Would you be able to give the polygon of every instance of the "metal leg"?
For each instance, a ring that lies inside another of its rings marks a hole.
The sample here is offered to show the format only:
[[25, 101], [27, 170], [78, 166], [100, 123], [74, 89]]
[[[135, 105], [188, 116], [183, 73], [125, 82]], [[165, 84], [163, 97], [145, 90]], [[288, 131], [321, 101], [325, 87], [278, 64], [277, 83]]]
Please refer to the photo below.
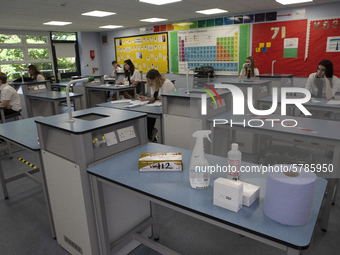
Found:
[[7, 199], [9, 198], [8, 192], [6, 184], [6, 180], [5, 180], [2, 167], [1, 162], [0, 163], [0, 178], [1, 182], [4, 195], [4, 198]]
[[154, 202], [150, 202], [151, 211], [151, 215], [153, 218], [154, 222], [152, 226], [152, 233], [154, 240], [159, 240], [160, 235], [159, 230], [159, 228], [157, 222], [156, 211], [155, 206], [156, 206]]

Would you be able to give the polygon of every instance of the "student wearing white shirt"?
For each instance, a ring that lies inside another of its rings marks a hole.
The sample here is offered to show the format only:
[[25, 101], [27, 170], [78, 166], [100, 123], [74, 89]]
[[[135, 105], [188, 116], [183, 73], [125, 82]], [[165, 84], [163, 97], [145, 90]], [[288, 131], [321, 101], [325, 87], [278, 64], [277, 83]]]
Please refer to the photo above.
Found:
[[40, 71], [35, 65], [29, 65], [28, 67], [29, 71], [28, 71], [31, 78], [35, 81], [44, 81], [45, 79], [45, 78]]
[[331, 61], [329, 60], [322, 60], [318, 65], [318, 67], [316, 73], [314, 73], [310, 74], [305, 87], [307, 89], [311, 92], [312, 96], [312, 97], [325, 98], [329, 100], [333, 98], [336, 92], [340, 87], [340, 81], [337, 77], [333, 75], [334, 73], [333, 65]]
[[[123, 71], [123, 69], [118, 65], [117, 61], [113, 60], [115, 61], [112, 61], [112, 63], [113, 75], [108, 75], [104, 77], [114, 78], [118, 77], [115, 75], [118, 73], [122, 73]], [[107, 93], [107, 98], [109, 98], [110, 94], [109, 90]], [[113, 82], [112, 83], [113, 85]]]
[[245, 64], [244, 64], [239, 77], [240, 79], [245, 78], [251, 79], [255, 79], [256, 75], [259, 75], [259, 71], [258, 68], [255, 67], [254, 58], [250, 56], [246, 58]]
[[[150, 88], [151, 96], [150, 98], [149, 98], [142, 96], [137, 97], [142, 101], [147, 100], [151, 102], [149, 103], [152, 103], [156, 101], [161, 101], [161, 97], [163, 94], [167, 94], [173, 91], [175, 91], [175, 87], [173, 83], [162, 74], [160, 74], [158, 70], [152, 69], [146, 74], [148, 88]], [[158, 142], [156, 141], [155, 136], [158, 130], [154, 128], [156, 120], [155, 118], [147, 118], [148, 139], [152, 142]]]
[[19, 96], [16, 90], [11, 86], [7, 84], [7, 77], [5, 73], [0, 72], [0, 86], [1, 100], [0, 105], [5, 107], [4, 108], [4, 112], [5, 116], [8, 115], [16, 113], [21, 109], [22, 109]]
[[[136, 70], [134, 65], [130, 59], [128, 59], [124, 61], [124, 83], [128, 83], [131, 86], [137, 86], [141, 80], [141, 76], [140, 72], [137, 69]], [[125, 98], [130, 99], [134, 98], [132, 97], [134, 96], [128, 93], [129, 92], [124, 92], [123, 94]], [[118, 82], [117, 84], [122, 84], [122, 82]]]

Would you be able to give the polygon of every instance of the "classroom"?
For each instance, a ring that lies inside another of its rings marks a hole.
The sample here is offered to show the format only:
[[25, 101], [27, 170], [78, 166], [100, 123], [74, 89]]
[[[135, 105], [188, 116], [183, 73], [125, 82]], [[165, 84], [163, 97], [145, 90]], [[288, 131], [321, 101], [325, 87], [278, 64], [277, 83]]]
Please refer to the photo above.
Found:
[[338, 184], [340, 176], [340, 137], [338, 133], [340, 120], [340, 14], [340, 0], [241, 0], [237, 1], [169, 0], [99, 0], [95, 1], [71, 0], [13, 0], [2, 3], [3, 11], [0, 21], [0, 233], [2, 254], [127, 254], [131, 255], [186, 254], [339, 254], [340, 204]]

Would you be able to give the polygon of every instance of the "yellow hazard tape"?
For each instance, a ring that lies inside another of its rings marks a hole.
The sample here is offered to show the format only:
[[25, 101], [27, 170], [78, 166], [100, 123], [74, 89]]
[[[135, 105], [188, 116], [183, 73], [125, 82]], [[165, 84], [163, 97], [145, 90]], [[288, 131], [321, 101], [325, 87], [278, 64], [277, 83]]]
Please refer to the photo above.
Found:
[[20, 157], [17, 158], [17, 159], [22, 162], [31, 167], [34, 169], [35, 169], [38, 167], [33, 164]]

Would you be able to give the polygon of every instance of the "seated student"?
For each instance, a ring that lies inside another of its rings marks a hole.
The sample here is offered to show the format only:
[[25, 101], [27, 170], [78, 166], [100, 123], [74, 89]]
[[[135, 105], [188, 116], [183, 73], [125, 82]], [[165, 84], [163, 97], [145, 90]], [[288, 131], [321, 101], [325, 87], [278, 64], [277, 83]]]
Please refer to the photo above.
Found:
[[[141, 76], [140, 72], [137, 69], [136, 70], [134, 65], [130, 59], [128, 59], [124, 61], [124, 83], [129, 82], [127, 83], [131, 86], [137, 86], [138, 84], [141, 80]], [[133, 97], [131, 94], [125, 91], [123, 94], [125, 98], [130, 99], [134, 98]], [[121, 82], [117, 82], [118, 85], [123, 83]]]
[[312, 96], [312, 97], [325, 98], [329, 100], [333, 98], [338, 88], [339, 90], [340, 88], [340, 81], [337, 77], [333, 75], [334, 71], [332, 62], [329, 60], [322, 60], [318, 65], [318, 67], [316, 73], [314, 73], [310, 74], [305, 87], [307, 89], [311, 92]]
[[[158, 70], [152, 69], [146, 74], [148, 88], [150, 88], [151, 96], [152, 97], [148, 98], [143, 96], [139, 96], [138, 99], [142, 101], [147, 100], [151, 102], [160, 101], [161, 101], [161, 95], [164, 94], [171, 93], [169, 92], [175, 91], [175, 87], [173, 83], [162, 74], [160, 74]], [[148, 139], [152, 142], [156, 142], [158, 141], [154, 138], [158, 130], [154, 128], [156, 120], [155, 118], [147, 118]]]
[[22, 109], [19, 96], [16, 90], [11, 86], [7, 84], [7, 77], [5, 73], [0, 72], [0, 86], [1, 100], [0, 105], [5, 107], [4, 108], [4, 112], [5, 116], [16, 113], [21, 109]]
[[45, 78], [40, 71], [35, 65], [29, 65], [28, 67], [29, 71], [28, 71], [31, 78], [35, 81], [44, 81], [45, 79]]
[[[115, 61], [112, 61], [112, 63], [113, 75], [104, 76], [107, 77], [112, 78], [116, 78], [116, 73], [122, 73], [123, 71], [123, 69], [118, 65], [117, 61], [113, 60]], [[110, 94], [109, 90], [107, 93], [107, 98], [109, 98]]]
[[250, 56], [246, 58], [245, 64], [244, 64], [240, 74], [239, 79], [245, 78], [249, 78], [255, 79], [256, 75], [259, 75], [259, 71], [258, 68], [255, 67], [254, 58]]

